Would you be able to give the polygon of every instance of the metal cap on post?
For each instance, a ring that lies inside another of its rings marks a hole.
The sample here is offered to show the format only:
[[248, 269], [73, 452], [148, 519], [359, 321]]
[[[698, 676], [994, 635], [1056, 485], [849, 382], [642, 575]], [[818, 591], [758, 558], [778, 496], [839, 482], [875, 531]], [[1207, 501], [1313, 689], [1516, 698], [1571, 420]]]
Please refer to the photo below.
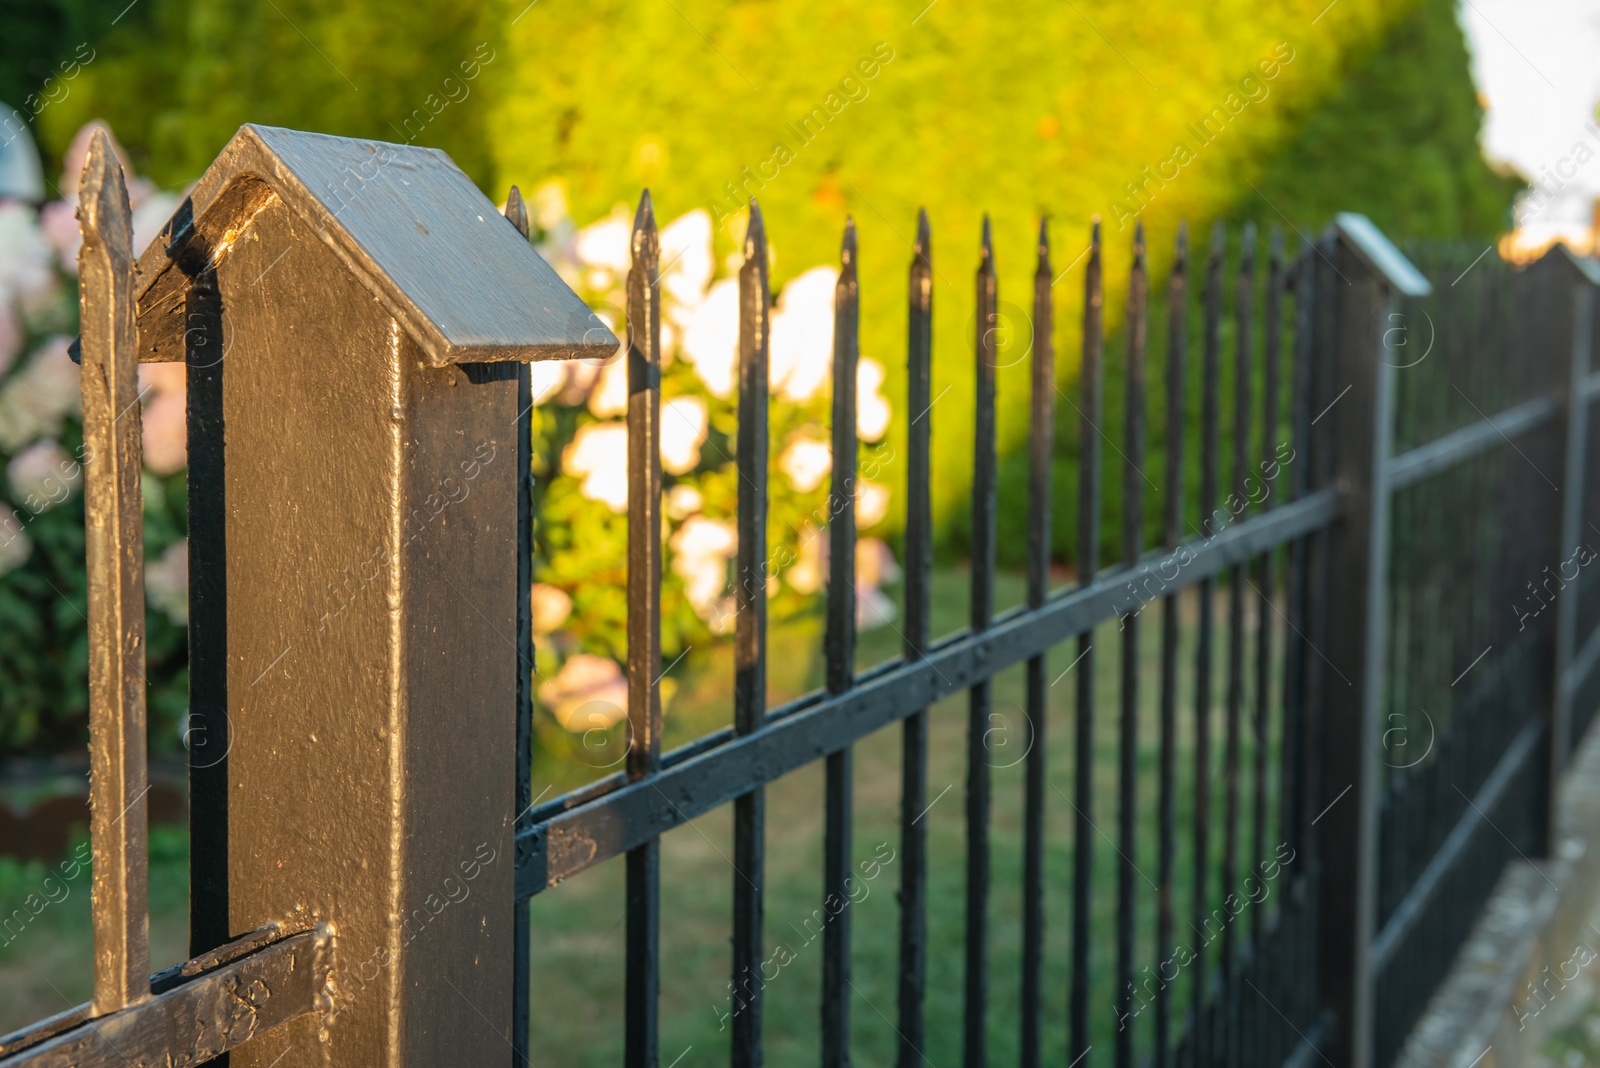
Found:
[[207, 742], [191, 755], [196, 942], [215, 941], [270, 924], [327, 924], [335, 934], [325, 1011], [263, 1035], [233, 1055], [238, 1066], [491, 1064], [506, 1058], [511, 1019], [516, 707], [518, 572], [517, 361], [611, 356], [618, 340], [441, 151], [246, 125], [228, 145], [136, 267], [140, 359], [187, 361], [189, 373], [191, 710]]
[[1320, 812], [1322, 994], [1334, 1017], [1333, 1063], [1369, 1068], [1373, 1054], [1373, 977], [1370, 948], [1375, 933], [1381, 696], [1384, 665], [1390, 493], [1387, 468], [1393, 441], [1394, 367], [1383, 358], [1384, 331], [1396, 296], [1423, 297], [1432, 291], [1427, 280], [1366, 216], [1343, 212], [1335, 218], [1334, 310], [1336, 335], [1330, 356], [1331, 406], [1325, 410], [1334, 484], [1340, 494], [1340, 517], [1328, 535], [1327, 658], [1336, 671], [1325, 680]]

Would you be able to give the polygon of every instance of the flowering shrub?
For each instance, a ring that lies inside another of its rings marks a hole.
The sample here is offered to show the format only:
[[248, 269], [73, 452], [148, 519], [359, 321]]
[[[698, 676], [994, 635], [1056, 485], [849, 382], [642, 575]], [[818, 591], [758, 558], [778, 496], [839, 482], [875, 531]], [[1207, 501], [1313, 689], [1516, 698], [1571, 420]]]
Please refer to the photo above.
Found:
[[[0, 511], [0, 743], [48, 750], [82, 744], [86, 709], [86, 640], [78, 371], [66, 351], [76, 327], [76, 185], [91, 128], [84, 128], [66, 159], [65, 196], [42, 207], [0, 201], [0, 457], [6, 472]], [[617, 356], [606, 361], [533, 364], [537, 538], [532, 610], [538, 648], [539, 706], [564, 730], [580, 733], [609, 728], [625, 715], [627, 481], [626, 364]], [[737, 424], [737, 263], [714, 263], [710, 216], [695, 210], [662, 229], [662, 463], [665, 474], [663, 650], [669, 661], [731, 635], [734, 626], [733, 567], [739, 477], [731, 457]], [[831, 452], [828, 437], [834, 267], [816, 267], [790, 280], [779, 293], [772, 315], [769, 544], [763, 576], [774, 623], [815, 612], [826, 574]], [[151, 702], [156, 746], [176, 747], [186, 705], [185, 376], [182, 364], [141, 365]], [[549, 182], [534, 197], [540, 252], [619, 332], [623, 327], [623, 287], [630, 260], [630, 220], [624, 209], [579, 230], [568, 216], [563, 188]], [[858, 372], [860, 459], [856, 509], [861, 538], [854, 564], [862, 627], [892, 620], [895, 608], [879, 588], [897, 577], [894, 556], [876, 532], [889, 512], [889, 490], [877, 477], [895, 457], [883, 440], [890, 418], [881, 364], [863, 357]], [[137, 249], [142, 249], [176, 208], [179, 199], [134, 176], [126, 161]]]
[[[569, 732], [605, 730], [625, 716], [627, 685], [618, 662], [626, 658], [627, 369], [620, 353], [605, 361], [534, 364], [537, 535], [533, 597], [540, 704]], [[664, 474], [663, 652], [665, 663], [732, 633], [735, 621], [733, 589], [739, 476], [732, 458], [737, 425], [738, 259], [718, 266], [712, 254], [712, 220], [698, 209], [662, 228], [662, 463]], [[831, 454], [828, 432], [835, 268], [821, 265], [788, 280], [776, 297], [771, 320], [769, 530], [764, 582], [774, 623], [815, 612], [826, 576]], [[631, 217], [624, 207], [580, 230], [571, 222], [560, 182], [540, 186], [532, 198], [540, 252], [621, 335], [630, 252]], [[883, 439], [890, 419], [882, 365], [864, 356], [858, 366], [858, 432], [862, 441], [856, 509], [861, 537], [855, 565], [859, 623], [866, 628], [892, 620], [895, 608], [879, 587], [897, 577], [892, 553], [876, 532], [888, 515], [889, 491], [878, 476], [895, 458]], [[662, 680], [664, 702], [672, 693], [671, 678]]]
[[[76, 270], [79, 234], [75, 213], [77, 181], [92, 128], [86, 127], [71, 144], [59, 188], [63, 195], [41, 207], [0, 199], [0, 464], [5, 468], [0, 490], [0, 750], [54, 751], [83, 744], [86, 737], [87, 636], [79, 374], [66, 349], [77, 328]], [[143, 484], [147, 555], [146, 588], [151, 611], [146, 641], [153, 742], [158, 750], [176, 750], [187, 701], [185, 635], [187, 580], [184, 528], [184, 368], [174, 364], [140, 367], [145, 464]], [[137, 249], [153, 238], [177, 206], [178, 198], [135, 176], [125, 161]]]

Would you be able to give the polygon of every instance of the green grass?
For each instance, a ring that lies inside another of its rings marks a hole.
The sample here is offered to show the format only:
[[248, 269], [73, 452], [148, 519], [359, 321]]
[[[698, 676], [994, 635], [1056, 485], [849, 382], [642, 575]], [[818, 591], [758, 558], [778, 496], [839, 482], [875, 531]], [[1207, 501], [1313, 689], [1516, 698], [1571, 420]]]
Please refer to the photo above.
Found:
[[[584, 873], [532, 901], [534, 1062], [566, 1066], [618, 1064], [622, 1054], [624, 953], [623, 866], [619, 859]], [[725, 807], [663, 837], [661, 1063], [686, 1054], [679, 1068], [725, 1062], [729, 1033], [718, 1025], [728, 1007], [732, 870], [731, 811]], [[763, 1024], [769, 1065], [814, 1064], [819, 1040], [820, 940], [808, 942], [804, 928], [821, 902], [823, 778], [819, 762], [775, 782], [767, 790], [766, 928], [769, 954], [785, 943], [794, 956], [768, 983]], [[898, 927], [900, 731], [890, 727], [855, 746], [854, 852], [865, 895], [853, 906], [852, 1047], [859, 1064], [887, 1064], [894, 1058]], [[926, 1057], [935, 1066], [959, 1062], [961, 1043], [965, 872], [964, 819], [966, 700], [964, 694], [936, 705], [931, 715], [928, 904], [929, 950]], [[1029, 730], [1023, 715], [1022, 669], [997, 675], [994, 688], [992, 863], [989, 1047], [996, 1064], [1016, 1060], [1020, 997], [1022, 781]], [[1064, 1063], [1072, 854], [1072, 714], [1077, 648], [1069, 641], [1049, 657], [1050, 701], [1044, 739], [1052, 789], [1047, 793], [1045, 1007], [1045, 1055]], [[86, 1000], [91, 990], [87, 873], [0, 949], [0, 1032]], [[1096, 724], [1094, 874], [1091, 1021], [1096, 1046], [1112, 1042], [1117, 819], [1116, 774], [1120, 640], [1114, 622], [1096, 631]], [[1141, 693], [1137, 867], [1152, 881], [1157, 874], [1158, 603], [1141, 616]], [[151, 877], [153, 964], [159, 967], [183, 957], [186, 926], [186, 845], [180, 833], [154, 832]], [[728, 722], [732, 669], [727, 649], [720, 649], [673, 669], [683, 681], [668, 713], [668, 745]], [[782, 628], [773, 638], [774, 701], [792, 696], [820, 680], [814, 623]], [[1213, 771], [1212, 895], [1220, 899], [1222, 712], [1226, 691], [1226, 597], [1219, 592]], [[1184, 755], [1179, 764], [1176, 918], [1181, 938], [1190, 903], [1192, 762]], [[935, 575], [934, 631], [953, 632], [967, 619], [966, 573], [944, 569]], [[8, 916], [43, 885], [51, 868], [0, 860], [0, 909]], [[1186, 597], [1179, 746], [1183, 755], [1192, 749], [1194, 602]], [[606, 772], [548, 748], [536, 767], [536, 783], [562, 789]], [[1155, 889], [1142, 878], [1136, 884], [1139, 961], [1155, 966]], [[863, 667], [897, 654], [901, 638], [891, 626], [862, 634], [858, 662]], [[1241, 858], [1252, 857], [1250, 775], [1241, 784]], [[1020, 577], [1003, 573], [997, 580], [997, 606], [1015, 605], [1024, 595]], [[1132, 1022], [1142, 1050], [1152, 1045], [1153, 1010]], [[1174, 1004], [1187, 1005], [1191, 975], [1180, 975]], [[1247, 717], [1242, 766], [1250, 768], [1251, 738]], [[610, 758], [602, 745], [588, 763], [604, 765]], [[1267, 853], [1277, 842], [1275, 826], [1268, 831]], [[1254, 651], [1253, 618], [1246, 633]]]
[[[624, 952], [623, 865], [617, 860], [581, 875], [533, 900], [535, 1056], [563, 1065], [617, 1064], [622, 1054]], [[689, 1051], [681, 1065], [717, 1064], [727, 1059], [728, 978], [731, 970], [732, 816], [726, 807], [669, 833], [662, 839], [662, 1064]], [[819, 1041], [820, 941], [807, 942], [804, 924], [821, 902], [823, 773], [815, 763], [767, 788], [766, 955], [785, 944], [794, 957], [768, 982], [763, 1026], [769, 1065], [814, 1064]], [[900, 733], [897, 727], [878, 732], [855, 747], [854, 856], [859, 865], [895, 852], [853, 907], [852, 1047], [859, 1064], [888, 1064], [894, 1059], [898, 928]], [[928, 903], [929, 957], [926, 1058], [934, 1065], [959, 1063], [961, 1047], [965, 869], [964, 818], [966, 698], [962, 695], [936, 705], [931, 716]], [[994, 691], [992, 862], [989, 1049], [995, 1064], [1017, 1060], [1020, 988], [1023, 755], [1027, 745], [1022, 670], [1016, 667], [997, 676]], [[1094, 784], [1094, 873], [1091, 1020], [1095, 1045], [1111, 1043], [1116, 1026], [1112, 997], [1117, 852], [1116, 769], [1120, 640], [1113, 623], [1098, 630], [1095, 641], [1097, 709]], [[1047, 793], [1045, 1008], [1045, 1056], [1065, 1063], [1072, 841], [1072, 704], [1078, 665], [1052, 688], [1044, 739], [1052, 789]], [[1159, 604], [1141, 616], [1138, 869], [1153, 881], [1157, 873]], [[1220, 864], [1222, 714], [1226, 683], [1225, 598], [1219, 595], [1215, 709], [1212, 871]], [[1192, 761], [1180, 757], [1177, 922], [1181, 940], [1190, 903]], [[699, 667], [696, 695], [718, 682], [722, 700], [675, 707], [668, 720], [699, 717], [702, 728], [727, 723], [730, 665], [712, 657]], [[941, 570], [935, 579], [935, 631], [961, 627], [967, 615], [966, 574]], [[1194, 603], [1186, 600], [1179, 745], [1185, 755], [1192, 749]], [[1140, 961], [1155, 965], [1155, 889], [1141, 878], [1136, 885]], [[864, 667], [898, 653], [900, 635], [886, 627], [863, 634], [857, 663]], [[1241, 783], [1241, 858], [1252, 856], [1250, 776]], [[1016, 605], [1024, 593], [1019, 577], [1004, 574], [997, 585], [997, 604]], [[1058, 679], [1078, 655], [1070, 641], [1049, 657], [1049, 678]], [[1153, 1043], [1153, 1009], [1133, 1022], [1142, 1049]], [[1181, 1006], [1191, 997], [1185, 972], [1174, 997]], [[1244, 730], [1243, 767], [1251, 767], [1249, 721]], [[1253, 619], [1246, 633], [1254, 650]]]

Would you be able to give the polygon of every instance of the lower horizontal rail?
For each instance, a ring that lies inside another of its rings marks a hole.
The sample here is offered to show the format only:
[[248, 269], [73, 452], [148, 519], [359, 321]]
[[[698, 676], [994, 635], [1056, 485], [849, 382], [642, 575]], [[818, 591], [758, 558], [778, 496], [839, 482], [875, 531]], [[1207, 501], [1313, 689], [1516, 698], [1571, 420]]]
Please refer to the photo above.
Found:
[[1394, 457], [1389, 462], [1390, 490], [1398, 490], [1461, 463], [1477, 454], [1544, 426], [1554, 418], [1558, 411], [1557, 397], [1545, 396], [1518, 405]]
[[273, 928], [247, 936], [152, 978], [153, 997], [140, 1003], [102, 1016], [92, 1016], [87, 1004], [0, 1039], [0, 1068], [117, 1068], [146, 1064], [180, 1068], [199, 1065], [293, 1019], [317, 1011], [329, 970], [328, 938], [320, 929], [285, 935]]
[[1378, 935], [1372, 946], [1372, 967], [1381, 974], [1416, 923], [1426, 914], [1437, 892], [1445, 885], [1449, 875], [1464, 855], [1474, 835], [1484, 826], [1515, 777], [1521, 771], [1544, 734], [1545, 722], [1541, 719], [1530, 719], [1519, 732], [1490, 775], [1459, 819], [1456, 825]]
[[812, 695], [773, 715], [769, 724], [757, 732], [727, 739], [682, 761], [664, 760], [662, 773], [644, 781], [589, 788], [584, 802], [570, 808], [559, 799], [533, 815], [532, 824], [517, 833], [516, 889], [519, 902], [782, 776], [992, 676], [1102, 622], [1126, 614], [1271, 549], [1306, 536], [1333, 523], [1338, 507], [1336, 490], [1327, 489], [1229, 526], [1210, 538], [1195, 538], [1173, 551], [1148, 554], [1137, 567], [1114, 571], [1083, 587], [1061, 593], [1035, 609], [1019, 609], [998, 617], [988, 630], [958, 634], [934, 647], [925, 658], [910, 663], [896, 662], [861, 676], [854, 688], [833, 696]]

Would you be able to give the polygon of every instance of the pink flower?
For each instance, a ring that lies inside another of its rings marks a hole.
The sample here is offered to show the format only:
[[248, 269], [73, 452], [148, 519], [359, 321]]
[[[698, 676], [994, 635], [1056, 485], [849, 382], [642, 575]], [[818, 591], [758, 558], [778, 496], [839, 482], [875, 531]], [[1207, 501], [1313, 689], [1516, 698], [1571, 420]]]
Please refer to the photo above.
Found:
[[15, 454], [7, 467], [7, 477], [15, 500], [36, 515], [68, 499], [81, 483], [81, 466], [54, 440], [44, 440], [35, 443]]
[[156, 395], [154, 400], [146, 403], [143, 412], [143, 436], [144, 466], [156, 474], [168, 475], [182, 469], [186, 463], [186, 424], [185, 399], [182, 393], [163, 392]]
[[171, 545], [154, 563], [147, 558], [145, 570], [145, 586], [147, 601], [151, 607], [163, 612], [180, 625], [186, 624], [188, 605], [188, 575], [187, 540]]
[[40, 229], [46, 240], [56, 252], [62, 269], [70, 273], [77, 273], [77, 258], [81, 243], [81, 230], [76, 216], [74, 203], [66, 200], [57, 200], [45, 204], [40, 213]]

